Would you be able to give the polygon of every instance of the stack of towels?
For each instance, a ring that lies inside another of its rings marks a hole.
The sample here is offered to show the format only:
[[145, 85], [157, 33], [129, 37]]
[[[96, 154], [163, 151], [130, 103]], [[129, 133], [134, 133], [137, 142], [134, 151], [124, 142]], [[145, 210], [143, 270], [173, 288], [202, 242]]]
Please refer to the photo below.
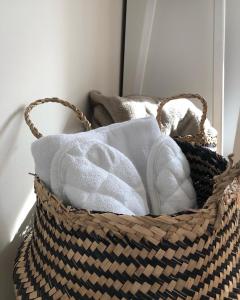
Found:
[[66, 204], [81, 209], [130, 215], [146, 215], [150, 213], [155, 215], [164, 214], [173, 214], [191, 208], [196, 208], [196, 194], [191, 179], [188, 161], [177, 144], [172, 138], [161, 133], [155, 117], [132, 120], [99, 128], [91, 131], [74, 134], [62, 134], [43, 137], [32, 144], [32, 152], [34, 159], [36, 173], [54, 194]]

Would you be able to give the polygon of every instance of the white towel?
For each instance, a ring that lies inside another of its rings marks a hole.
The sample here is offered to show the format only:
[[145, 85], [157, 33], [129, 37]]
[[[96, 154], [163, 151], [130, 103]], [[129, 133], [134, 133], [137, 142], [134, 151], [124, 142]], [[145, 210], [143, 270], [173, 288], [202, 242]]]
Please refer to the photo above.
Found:
[[147, 186], [150, 199], [150, 203], [149, 207], [152, 213], [156, 215], [163, 214], [173, 214], [188, 209], [197, 207], [196, 198], [196, 194], [191, 180], [189, 164], [185, 156], [175, 141], [170, 137], [162, 135], [155, 143], [152, 148], [148, 159], [147, 168]]
[[85, 144], [89, 140], [97, 140], [100, 142], [105, 143], [117, 149], [130, 159], [140, 175], [146, 188], [146, 173], [147, 161], [151, 148], [155, 141], [161, 134], [156, 119], [153, 117], [147, 117], [147, 118], [131, 120], [126, 122], [113, 124], [108, 126], [85, 132], [74, 134], [68, 134], [50, 135], [39, 139], [32, 144], [32, 152], [35, 164], [35, 172], [46, 184], [50, 188], [51, 185], [50, 180], [50, 166], [55, 153], [62, 147], [75, 140], [78, 140]]
[[[155, 118], [149, 116], [148, 118], [131, 120], [123, 123], [114, 124], [84, 133], [54, 135], [41, 138], [32, 144], [32, 151], [35, 162], [36, 174], [62, 199], [69, 202], [75, 207], [93, 210], [110, 211], [118, 213], [143, 215], [148, 213], [150, 206], [152, 214], [159, 214], [163, 213], [170, 214], [189, 208], [196, 208], [195, 193], [191, 182], [189, 164], [178, 146], [172, 139], [161, 134]], [[146, 198], [147, 193], [148, 205]]]
[[149, 213], [146, 197], [145, 189], [141, 179], [135, 167], [126, 156], [116, 149], [104, 143], [94, 140], [88, 140], [83, 143], [80, 139], [76, 139], [66, 145], [61, 147], [54, 156], [51, 165], [51, 187], [53, 192], [61, 199], [69, 202], [73, 207], [90, 210], [112, 212], [120, 214], [135, 215], [145, 215]]

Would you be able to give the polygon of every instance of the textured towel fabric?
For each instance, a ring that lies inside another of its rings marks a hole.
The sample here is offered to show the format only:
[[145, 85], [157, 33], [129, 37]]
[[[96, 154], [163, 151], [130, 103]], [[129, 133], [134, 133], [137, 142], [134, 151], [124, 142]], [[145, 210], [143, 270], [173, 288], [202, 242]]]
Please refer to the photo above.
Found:
[[171, 137], [165, 136], [161, 136], [155, 143], [152, 148], [148, 159], [147, 168], [147, 186], [150, 199], [150, 209], [152, 213], [156, 215], [163, 214], [173, 214], [191, 208], [197, 208], [196, 195], [190, 175], [190, 169], [188, 161], [178, 145]]
[[99, 211], [109, 211], [122, 214], [137, 215], [146, 215], [151, 208], [151, 213], [158, 214], [162, 213], [171, 214], [186, 209], [194, 207], [192, 200], [191, 187], [191, 182], [189, 178], [189, 166], [177, 144], [169, 137], [163, 135], [160, 131], [156, 120], [152, 117], [137, 119], [100, 128], [91, 131], [74, 134], [66, 134], [54, 135], [41, 138], [32, 144], [32, 153], [34, 158], [36, 173], [59, 198], [75, 207]]
[[[90, 91], [89, 96], [90, 103], [92, 110], [92, 122], [95, 127], [105, 126], [113, 123], [122, 122], [132, 119], [141, 118], [152, 116], [156, 117], [159, 100], [155, 97], [137, 96], [117, 97], [107, 97], [96, 91]], [[162, 114], [162, 122], [164, 126], [163, 132], [173, 137], [176, 136], [195, 135], [198, 131], [200, 120], [203, 112], [195, 106], [192, 102], [186, 99], [181, 100], [177, 99], [169, 102], [164, 106]], [[217, 131], [213, 128], [208, 120], [205, 121], [205, 135], [212, 138], [213, 140], [217, 140]]]
[[145, 215], [149, 213], [145, 190], [144, 186], [138, 172], [130, 160], [118, 150], [106, 144], [102, 143], [97, 140], [88, 140], [83, 143], [80, 139], [75, 140], [60, 148], [54, 156], [51, 165], [51, 186], [53, 193], [66, 202], [70, 203], [73, 207], [90, 210], [130, 215]]
[[51, 189], [50, 168], [54, 156], [59, 149], [76, 140], [83, 144], [88, 142], [90, 140], [96, 140], [113, 147], [119, 151], [131, 161], [139, 173], [145, 187], [146, 189], [146, 171], [147, 161], [151, 148], [155, 141], [161, 134], [156, 120], [152, 117], [147, 117], [149, 118], [137, 119], [100, 128], [91, 131], [74, 134], [68, 134], [52, 135], [41, 138], [32, 144], [32, 152], [35, 163], [35, 172], [46, 184]]

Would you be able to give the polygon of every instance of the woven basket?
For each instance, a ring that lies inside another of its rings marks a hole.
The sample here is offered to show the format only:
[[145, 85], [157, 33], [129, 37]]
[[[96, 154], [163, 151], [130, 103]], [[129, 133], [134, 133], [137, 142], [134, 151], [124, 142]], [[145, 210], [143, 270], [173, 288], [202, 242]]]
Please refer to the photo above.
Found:
[[[36, 213], [32, 231], [25, 239], [19, 250], [13, 274], [16, 294], [17, 299], [55, 299], [71, 300], [78, 299], [137, 299], [240, 299], [240, 250], [239, 245], [240, 239], [239, 218], [240, 196], [240, 163], [233, 166], [231, 156], [228, 168], [220, 175], [216, 177], [212, 195], [207, 200], [202, 209], [189, 211], [183, 214], [174, 216], [128, 216], [109, 213], [95, 213], [64, 206], [61, 201], [54, 196], [39, 179], [35, 176], [35, 191], [37, 195]], [[25, 112], [26, 121], [37, 138], [42, 137], [29, 118], [29, 111], [38, 104], [46, 102], [59, 102], [73, 109], [88, 130], [91, 126], [84, 116], [75, 108], [64, 101], [55, 99], [48, 99], [35, 102], [28, 107]], [[202, 141], [202, 137], [198, 136], [193, 138], [187, 137], [188, 141], [195, 142]]]

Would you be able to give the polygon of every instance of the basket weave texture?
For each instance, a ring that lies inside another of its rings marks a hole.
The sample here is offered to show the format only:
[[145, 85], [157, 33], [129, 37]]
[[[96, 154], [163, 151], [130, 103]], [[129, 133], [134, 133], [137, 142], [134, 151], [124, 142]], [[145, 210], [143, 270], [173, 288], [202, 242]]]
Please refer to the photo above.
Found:
[[192, 145], [191, 143], [176, 139], [175, 140], [185, 155], [189, 163], [190, 167], [190, 173], [194, 188], [195, 188], [197, 199], [198, 208], [202, 208], [208, 198], [212, 195], [214, 183], [214, 176], [219, 175], [225, 170], [227, 166], [227, 162], [225, 158], [215, 152], [198, 145]]
[[174, 216], [127, 216], [110, 213], [89, 212], [64, 206], [60, 200], [50, 192], [39, 178], [35, 177], [35, 191], [37, 195], [36, 211], [33, 228], [19, 249], [13, 275], [17, 300], [35, 299], [61, 299], [65, 300], [84, 299], [133, 299], [137, 300], [154, 299], [240, 299], [240, 250], [239, 246], [240, 238], [239, 220], [240, 196], [240, 163], [233, 166], [230, 156], [230, 163], [227, 169], [221, 174], [214, 178], [213, 192], [201, 209]]

